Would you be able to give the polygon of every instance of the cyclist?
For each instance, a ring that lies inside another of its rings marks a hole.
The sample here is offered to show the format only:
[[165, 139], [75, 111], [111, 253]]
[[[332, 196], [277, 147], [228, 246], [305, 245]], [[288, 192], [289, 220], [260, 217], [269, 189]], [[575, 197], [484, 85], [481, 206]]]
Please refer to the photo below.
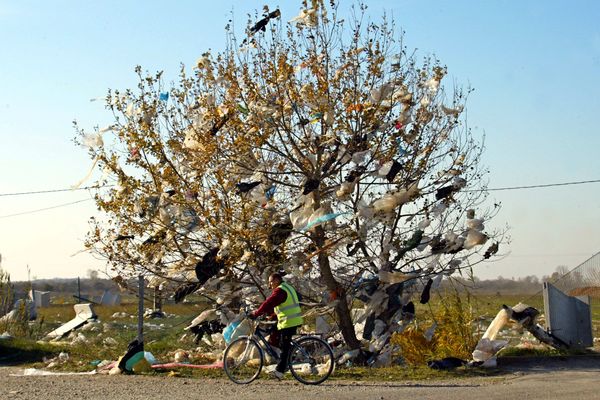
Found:
[[260, 306], [257, 310], [250, 314], [250, 317], [254, 319], [265, 314], [272, 316], [273, 312], [278, 321], [276, 332], [280, 335], [281, 341], [281, 353], [279, 361], [273, 374], [278, 379], [282, 379], [284, 373], [286, 368], [290, 350], [292, 336], [297, 332], [297, 327], [303, 324], [303, 319], [297, 293], [295, 289], [289, 284], [283, 281], [282, 275], [278, 273], [274, 273], [269, 276], [268, 281], [269, 288], [273, 290], [271, 294]]

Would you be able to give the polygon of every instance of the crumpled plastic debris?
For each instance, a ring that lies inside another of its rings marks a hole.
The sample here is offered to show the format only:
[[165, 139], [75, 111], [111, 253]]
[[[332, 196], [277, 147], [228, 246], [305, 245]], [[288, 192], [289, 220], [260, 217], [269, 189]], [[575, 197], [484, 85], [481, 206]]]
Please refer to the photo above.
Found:
[[423, 335], [426, 340], [426, 341], [430, 342], [433, 338], [434, 333], [437, 328], [437, 322], [434, 322], [424, 333]]
[[8, 340], [14, 338], [7, 332], [5, 332], [0, 335], [0, 340]]
[[299, 14], [295, 17], [288, 21], [290, 23], [294, 22], [298, 25], [303, 25], [307, 27], [313, 27], [317, 25], [317, 20], [316, 9], [310, 8], [312, 9], [302, 9]]
[[496, 337], [501, 329], [508, 323], [509, 315], [504, 308], [498, 312], [498, 313], [492, 322], [491, 322], [486, 331], [478, 343], [472, 355], [475, 362], [484, 362], [491, 358], [500, 350], [508, 344], [508, 340], [495, 340]]
[[309, 221], [306, 226], [301, 229], [301, 231], [307, 231], [317, 226], [332, 220], [346, 213], [332, 213], [320, 215], [320, 209], [314, 212], [309, 219]]
[[241, 336], [250, 334], [252, 329], [248, 320], [249, 319], [245, 319], [241, 321], [235, 321], [229, 324], [223, 331], [223, 337], [226, 343], [228, 344], [236, 339]]
[[87, 372], [56, 372], [44, 370], [33, 368], [29, 368], [24, 370], [22, 375], [16, 374], [10, 374], [10, 376], [47, 376], [51, 375], [56, 376], [79, 375], [92, 375], [97, 374], [97, 371], [95, 370]]
[[118, 345], [118, 343], [115, 339], [111, 337], [108, 337], [103, 339], [102, 343], [106, 346], [110, 347], [114, 347]]
[[470, 229], [467, 234], [467, 236], [465, 240], [464, 241], [464, 248], [468, 250], [478, 245], [482, 245], [487, 241], [488, 237], [483, 233], [479, 231], [474, 229]]
[[439, 370], [447, 370], [454, 369], [467, 364], [467, 362], [461, 359], [454, 357], [448, 357], [438, 360], [432, 360], [427, 362], [428, 367]]
[[392, 272], [381, 270], [378, 273], [379, 281], [392, 284], [403, 282], [412, 279], [413, 279], [417, 276], [413, 274], [407, 274], [399, 272]]
[[343, 353], [345, 354], [336, 361], [340, 365], [346, 364], [347, 362], [352, 360], [357, 357], [360, 353], [360, 349], [356, 349]]

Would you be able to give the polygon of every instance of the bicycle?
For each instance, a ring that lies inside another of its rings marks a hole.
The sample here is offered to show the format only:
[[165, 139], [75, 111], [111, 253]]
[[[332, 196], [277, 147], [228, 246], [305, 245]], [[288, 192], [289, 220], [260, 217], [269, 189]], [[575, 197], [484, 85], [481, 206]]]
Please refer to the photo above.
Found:
[[[258, 378], [265, 363], [264, 351], [277, 362], [280, 360], [279, 355], [264, 336], [270, 333], [269, 329], [261, 327], [261, 321], [256, 321], [253, 334], [249, 336], [242, 336], [232, 341], [225, 350], [223, 360], [224, 370], [230, 380], [237, 384], [248, 384]], [[304, 384], [311, 385], [317, 385], [325, 381], [332, 373], [334, 366], [334, 358], [332, 349], [327, 342], [318, 337], [309, 335], [300, 335], [299, 339], [292, 339], [288, 363], [288, 368], [295, 379]]]

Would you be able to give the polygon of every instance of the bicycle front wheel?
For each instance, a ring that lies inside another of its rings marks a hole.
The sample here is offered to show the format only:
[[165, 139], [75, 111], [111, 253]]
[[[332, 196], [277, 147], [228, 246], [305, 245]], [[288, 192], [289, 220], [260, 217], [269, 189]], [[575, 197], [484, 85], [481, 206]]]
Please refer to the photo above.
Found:
[[263, 366], [263, 352], [256, 340], [250, 337], [240, 337], [229, 344], [225, 351], [223, 360], [224, 370], [227, 375], [234, 383], [241, 384], [246, 384], [251, 382], [256, 379], [259, 375]]
[[294, 345], [290, 354], [289, 365], [290, 371], [295, 378], [301, 383], [315, 385], [322, 383], [329, 377], [333, 370], [334, 366], [334, 358], [332, 348], [322, 339], [310, 336], [299, 339]]

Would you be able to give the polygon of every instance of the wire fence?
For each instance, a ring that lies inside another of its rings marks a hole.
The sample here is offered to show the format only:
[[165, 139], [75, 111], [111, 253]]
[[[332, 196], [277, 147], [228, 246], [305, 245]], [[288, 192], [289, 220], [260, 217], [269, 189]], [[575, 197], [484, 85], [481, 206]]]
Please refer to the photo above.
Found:
[[582, 263], [569, 271], [569, 272], [550, 281], [550, 283], [563, 292], [571, 296], [589, 296], [592, 318], [592, 331], [594, 337], [600, 337], [600, 251]]
[[587, 295], [596, 300], [600, 300], [600, 252], [599, 252], [565, 274], [549, 282], [567, 295], [576, 296]]

